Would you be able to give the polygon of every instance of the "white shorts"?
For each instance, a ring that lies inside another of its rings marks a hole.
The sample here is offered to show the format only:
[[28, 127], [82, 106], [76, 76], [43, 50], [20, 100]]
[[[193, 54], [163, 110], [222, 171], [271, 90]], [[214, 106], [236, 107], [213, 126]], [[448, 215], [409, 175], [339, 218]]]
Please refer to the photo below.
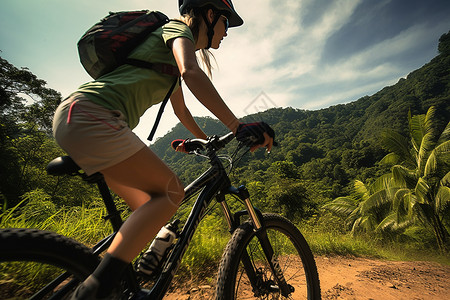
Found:
[[53, 125], [53, 134], [57, 142], [88, 175], [98, 172], [115, 165], [130, 157], [146, 146], [132, 131], [128, 126], [126, 119], [122, 112], [105, 108], [92, 102], [82, 94], [74, 94], [62, 102], [57, 109], [54, 116]]

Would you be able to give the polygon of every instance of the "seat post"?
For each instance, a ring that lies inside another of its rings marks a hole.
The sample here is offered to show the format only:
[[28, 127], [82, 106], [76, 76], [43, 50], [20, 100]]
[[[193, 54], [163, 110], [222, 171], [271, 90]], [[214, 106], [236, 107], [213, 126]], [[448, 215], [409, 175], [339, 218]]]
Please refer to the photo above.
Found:
[[121, 226], [123, 222], [119, 211], [118, 211], [113, 198], [109, 189], [103, 177], [103, 176], [97, 180], [96, 183], [106, 207], [108, 214], [105, 218], [105, 219], [109, 219], [111, 223], [114, 230], [114, 231], [118, 231]]

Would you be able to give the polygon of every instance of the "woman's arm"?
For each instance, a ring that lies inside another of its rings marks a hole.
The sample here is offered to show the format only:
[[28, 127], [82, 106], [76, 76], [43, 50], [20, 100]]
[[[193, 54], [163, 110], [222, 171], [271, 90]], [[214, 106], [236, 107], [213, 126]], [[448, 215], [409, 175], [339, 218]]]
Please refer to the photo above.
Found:
[[207, 76], [199, 66], [196, 58], [194, 45], [191, 40], [182, 37], [172, 40], [172, 50], [181, 74], [186, 84], [195, 97], [209, 110], [226, 126], [235, 134], [239, 125], [239, 121], [224, 102]]
[[178, 90], [171, 95], [170, 99], [174, 112], [183, 125], [192, 133], [195, 137], [205, 139], [207, 138], [206, 134], [205, 134], [195, 121], [192, 116], [185, 104], [184, 98], [181, 86]]

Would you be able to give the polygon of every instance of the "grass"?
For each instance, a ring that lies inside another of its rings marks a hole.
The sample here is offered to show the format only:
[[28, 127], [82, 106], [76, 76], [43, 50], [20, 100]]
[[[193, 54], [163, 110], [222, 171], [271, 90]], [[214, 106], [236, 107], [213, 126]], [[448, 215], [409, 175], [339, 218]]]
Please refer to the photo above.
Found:
[[314, 255], [338, 255], [345, 256], [366, 257], [380, 259], [402, 261], [431, 261], [446, 265], [450, 265], [450, 256], [441, 253], [430, 245], [424, 245], [423, 241], [419, 241], [412, 239], [405, 241], [398, 242], [373, 236], [365, 235], [354, 236], [349, 233], [341, 232], [337, 230], [331, 230], [327, 227], [316, 228], [308, 224], [301, 224], [300, 229], [308, 243]]
[[[0, 228], [34, 228], [53, 231], [69, 237], [87, 245], [92, 245], [111, 232], [110, 225], [101, 218], [106, 213], [100, 201], [95, 202], [88, 207], [69, 207], [57, 208], [50, 202], [37, 195], [33, 195], [23, 201], [27, 202], [5, 211], [0, 216]], [[356, 237], [341, 231], [332, 224], [318, 224], [302, 223], [299, 227], [315, 255], [333, 255], [370, 257], [391, 260], [428, 260], [450, 265], [450, 258], [422, 245], [420, 241], [410, 241], [402, 243], [393, 243], [362, 236]], [[182, 260], [182, 264], [178, 272], [178, 278], [182, 281], [195, 280], [193, 281], [211, 282], [215, 280], [214, 276], [224, 248], [230, 237], [223, 219], [218, 217], [216, 212], [204, 218], [194, 236], [191, 244]], [[27, 270], [28, 273], [39, 274], [39, 270]], [[3, 280], [8, 279], [4, 274], [4, 270], [0, 269]]]

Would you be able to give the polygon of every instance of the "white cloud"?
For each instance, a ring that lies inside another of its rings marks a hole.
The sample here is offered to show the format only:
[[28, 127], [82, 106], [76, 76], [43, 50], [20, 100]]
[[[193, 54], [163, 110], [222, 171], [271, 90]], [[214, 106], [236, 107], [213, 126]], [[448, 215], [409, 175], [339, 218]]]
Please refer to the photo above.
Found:
[[[243, 116], [245, 108], [255, 100], [261, 92], [265, 93], [277, 107], [285, 107], [293, 104], [300, 98], [311, 99], [310, 95], [302, 95], [301, 88], [316, 85], [329, 76], [328, 71], [318, 65], [322, 51], [327, 39], [342, 26], [346, 24], [360, 0], [344, 0], [336, 1], [311, 26], [303, 27], [300, 17], [302, 10], [306, 10], [313, 0], [293, 1], [274, 1], [246, 0], [245, 6], [238, 1], [234, 2], [237, 10], [245, 22], [243, 27], [229, 29], [229, 36], [224, 39], [219, 50], [213, 52], [220, 68], [214, 72], [214, 83], [224, 99], [237, 116]], [[187, 92], [187, 104], [194, 115], [211, 115]], [[334, 98], [330, 96], [318, 101], [313, 99], [313, 102], [327, 104]]]
[[[219, 50], [214, 52], [220, 68], [214, 72], [214, 85], [237, 116], [244, 116], [244, 110], [263, 92], [278, 107], [292, 106], [303, 109], [316, 109], [355, 100], [362, 95], [369, 94], [397, 81], [421, 65], [405, 68], [400, 59], [405, 53], [410, 54], [416, 64], [424, 64], [438, 52], [429, 49], [436, 49], [438, 37], [449, 30], [450, 20], [429, 20], [405, 30], [397, 35], [366, 48], [358, 52], [346, 53], [345, 59], [324, 62], [322, 56], [328, 41], [350, 22], [354, 22], [354, 13], [359, 5], [367, 3], [361, 0], [234, 0], [235, 7], [244, 20], [244, 26], [230, 29]], [[17, 4], [17, 0], [2, 0], [4, 10], [0, 11], [0, 22], [4, 28], [15, 28], [16, 35], [9, 35], [7, 31], [0, 31], [1, 40], [6, 41], [2, 47], [2, 56], [17, 66], [26, 66], [39, 77], [49, 82], [49, 86], [61, 92], [66, 96], [80, 84], [89, 79], [79, 63], [76, 51], [76, 41], [85, 30], [109, 11], [129, 10], [149, 8], [164, 11], [170, 18], [178, 15], [177, 1], [143, 0], [95, 0], [64, 1], [50, 0], [37, 4], [29, 0], [27, 6]], [[144, 117], [141, 125], [135, 130], [141, 138], [145, 139], [153, 124], [159, 106], [150, 109]], [[168, 105], [156, 135], [163, 135], [178, 122]], [[186, 91], [186, 101], [194, 116], [210, 115], [208, 111]], [[28, 28], [34, 28], [38, 17], [40, 31], [57, 31], [51, 39], [35, 33]], [[62, 14], [53, 13], [51, 18], [41, 18], [53, 10], [66, 12]], [[359, 15], [358, 21], [371, 22], [373, 18]], [[23, 28], [15, 27], [17, 17], [21, 17]], [[378, 5], [388, 5], [390, 0], [385, 0]], [[360, 37], [352, 36], [353, 41], [358, 41]], [[339, 40], [334, 46], [346, 41]], [[364, 41], [371, 40], [366, 35]], [[255, 105], [259, 109], [265, 105]], [[406, 7], [402, 14], [408, 13]], [[338, 36], [342, 40], [348, 37]], [[53, 55], [57, 49], [58, 56]], [[58, 29], [53, 24], [59, 24]]]

